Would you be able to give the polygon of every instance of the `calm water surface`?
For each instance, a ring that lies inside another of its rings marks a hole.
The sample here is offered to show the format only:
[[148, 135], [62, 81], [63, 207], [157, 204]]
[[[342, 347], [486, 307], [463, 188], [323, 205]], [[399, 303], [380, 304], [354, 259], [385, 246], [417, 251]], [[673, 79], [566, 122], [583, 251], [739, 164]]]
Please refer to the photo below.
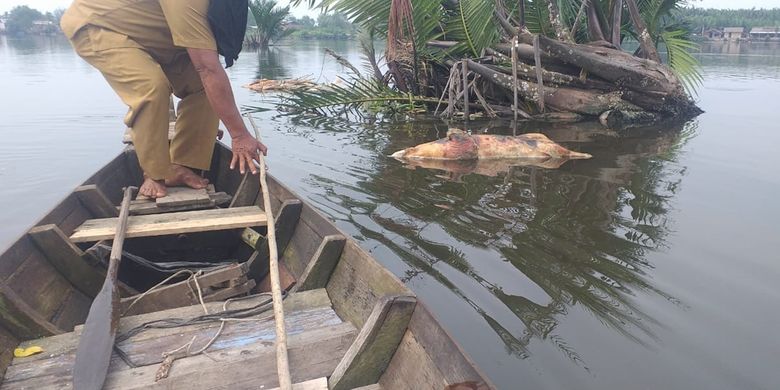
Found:
[[[556, 170], [521, 166], [488, 176], [406, 168], [386, 155], [401, 148], [443, 136], [448, 124], [429, 119], [382, 125], [278, 117], [272, 111], [261, 114], [272, 173], [329, 216], [420, 295], [459, 342], [499, 387], [507, 389], [777, 389], [780, 385], [778, 365], [780, 309], [780, 256], [778, 252], [780, 209], [780, 158], [775, 150], [780, 143], [780, 48], [768, 44], [706, 46], [700, 57], [706, 77], [697, 97], [706, 113], [684, 125], [638, 130], [620, 136], [597, 125], [522, 127], [517, 131], [540, 131], [574, 149], [594, 154], [594, 159], [569, 162]], [[63, 39], [38, 37], [16, 40], [0, 37], [0, 247], [6, 247], [67, 193], [120, 151], [124, 108], [97, 72], [77, 57]], [[354, 43], [298, 42], [263, 53], [244, 53], [230, 74], [240, 104], [273, 108], [274, 97], [252, 93], [240, 87], [254, 79], [306, 76], [329, 82], [344, 70], [322, 55], [327, 46], [359, 64], [361, 59]], [[507, 123], [473, 124], [470, 130], [509, 134], [514, 130]]]

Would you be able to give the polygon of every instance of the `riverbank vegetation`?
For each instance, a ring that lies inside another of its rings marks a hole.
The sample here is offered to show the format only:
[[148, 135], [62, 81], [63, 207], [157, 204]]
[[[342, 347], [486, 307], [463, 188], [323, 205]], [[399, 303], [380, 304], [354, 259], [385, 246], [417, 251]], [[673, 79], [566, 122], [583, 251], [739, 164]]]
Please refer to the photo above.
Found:
[[287, 27], [293, 30], [289, 37], [293, 39], [322, 40], [341, 40], [356, 39], [358, 30], [356, 26], [344, 14], [338, 13], [323, 13], [317, 16], [316, 22], [312, 17], [305, 16], [299, 19], [292, 17], [289, 18]]
[[290, 15], [290, 10], [289, 6], [283, 7], [279, 7], [276, 1], [272, 0], [253, 0], [249, 2], [249, 13], [247, 30], [245, 36], [245, 44], [250, 47], [266, 48], [273, 42], [279, 41], [293, 31], [285, 28], [285, 20]]
[[59, 25], [59, 21], [65, 9], [58, 9], [51, 12], [43, 13], [25, 5], [21, 5], [13, 8], [0, 17], [3, 22], [4, 30], [0, 29], [0, 32], [4, 32], [11, 35], [36, 34], [40, 34], [45, 35], [54, 34], [60, 31]]
[[251, 0], [249, 4], [249, 15], [245, 43], [249, 47], [267, 48], [271, 44], [278, 42], [283, 38], [298, 39], [341, 40], [356, 38], [357, 28], [344, 14], [329, 12], [321, 13], [316, 20], [308, 16], [304, 16], [300, 19], [290, 15], [290, 6], [281, 7], [276, 0]]
[[[309, 0], [309, 5], [344, 13], [363, 30], [362, 46], [366, 55], [367, 76], [354, 74], [347, 85], [297, 92], [287, 100], [286, 107], [291, 110], [328, 114], [349, 112], [359, 114], [386, 103], [395, 109], [400, 105], [414, 111], [425, 110], [447, 118], [511, 116], [528, 119], [566, 121], [599, 118], [607, 125], [652, 122], [671, 117], [687, 117], [700, 112], [685, 89], [695, 87], [700, 79], [696, 61], [688, 52], [694, 46], [688, 38], [688, 31], [670, 16], [683, 2], [676, 0], [517, 0]], [[377, 38], [386, 41], [385, 53], [377, 57], [372, 43]], [[637, 41], [640, 47], [631, 53], [621, 49], [626, 41]], [[667, 48], [667, 55], [659, 55], [658, 45]]]
[[706, 9], [690, 7], [678, 9], [675, 16], [679, 20], [684, 21], [692, 31], [698, 32], [712, 28], [735, 27], [743, 27], [748, 30], [754, 27], [780, 27], [780, 7], [772, 9], [739, 9], [735, 10], [727, 9]]

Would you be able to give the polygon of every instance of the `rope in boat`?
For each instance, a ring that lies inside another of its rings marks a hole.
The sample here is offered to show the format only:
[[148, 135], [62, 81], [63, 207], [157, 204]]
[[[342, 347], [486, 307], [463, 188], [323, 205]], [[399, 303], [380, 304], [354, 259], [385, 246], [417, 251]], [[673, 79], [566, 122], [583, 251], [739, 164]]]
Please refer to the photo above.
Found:
[[203, 269], [196, 272], [186, 269], [177, 272], [138, 296], [128, 307], [125, 312], [147, 295], [163, 286], [172, 279], [182, 274], [190, 273], [187, 284], [192, 289], [189, 279], [196, 285], [192, 292], [197, 294], [199, 302], [204, 312], [202, 315], [186, 319], [180, 318], [170, 318], [155, 320], [143, 323], [117, 336], [114, 348], [120, 358], [132, 368], [138, 367], [123, 350], [116, 345], [148, 329], [167, 329], [219, 321], [220, 325], [217, 331], [203, 346], [192, 352], [192, 347], [197, 336], [193, 336], [191, 340], [178, 348], [162, 353], [163, 360], [155, 376], [155, 382], [166, 377], [175, 359], [203, 354], [215, 361], [206, 351], [218, 338], [224, 329], [226, 323], [230, 321], [258, 321], [266, 318], [251, 319], [247, 318], [261, 314], [272, 308], [272, 298], [268, 298], [253, 306], [241, 309], [228, 309], [229, 303], [264, 296], [270, 297], [271, 293], [261, 293], [243, 297], [231, 298], [224, 301], [222, 311], [217, 313], [209, 313], [204, 301], [201, 287], [197, 278], [203, 274]]
[[[140, 256], [124, 251], [121, 256], [141, 266], [163, 273], [172, 273], [184, 268], [196, 268], [208, 271], [237, 262], [237, 260], [231, 259], [215, 262], [170, 261], [170, 262], [157, 263]], [[104, 244], [98, 243], [87, 251], [99, 258], [101, 262], [105, 262], [111, 247]]]

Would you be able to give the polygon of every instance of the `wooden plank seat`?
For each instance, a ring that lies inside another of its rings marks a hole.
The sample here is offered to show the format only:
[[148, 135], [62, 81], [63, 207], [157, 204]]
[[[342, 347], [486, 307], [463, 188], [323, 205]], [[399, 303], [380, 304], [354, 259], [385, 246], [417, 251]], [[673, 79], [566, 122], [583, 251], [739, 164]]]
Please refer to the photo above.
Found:
[[[207, 355], [181, 357], [175, 360], [167, 378], [155, 382], [155, 375], [163, 359], [162, 354], [186, 344], [195, 337], [193, 349], [199, 348], [213, 337], [219, 326], [217, 322], [166, 329], [148, 329], [126, 340], [119, 342], [118, 346], [136, 367], [131, 367], [114, 352], [104, 389], [137, 389], [176, 388], [199, 389], [222, 388], [262, 388], [271, 389], [278, 386], [274, 342], [275, 334], [273, 314], [271, 309], [252, 318], [256, 321], [228, 321], [219, 337], [207, 350]], [[331, 374], [357, 335], [357, 330], [353, 325], [340, 319], [333, 309], [325, 288], [290, 295], [284, 302], [291, 373], [294, 384], [315, 380], [321, 388], [322, 378]], [[70, 388], [72, 379], [71, 372], [77, 344], [82, 329], [79, 325], [74, 332], [25, 342], [21, 346], [37, 345], [44, 349], [43, 353], [25, 358], [16, 358], [9, 367], [0, 389], [33, 388]], [[122, 318], [119, 325], [118, 335], [150, 321], [168, 318], [189, 318], [203, 314], [203, 309], [198, 305]], [[245, 308], [269, 301], [269, 297], [265, 294], [232, 303], [227, 309]], [[210, 313], [217, 313], [222, 310], [222, 301], [205, 304]]]
[[[177, 212], [160, 214], [129, 216], [126, 237], [129, 238], [220, 230], [258, 226], [264, 226], [268, 223], [265, 212], [257, 206]], [[69, 238], [74, 242], [92, 242], [107, 239], [111, 239], [114, 235], [117, 223], [117, 218], [89, 219], [75, 229], [74, 233]]]

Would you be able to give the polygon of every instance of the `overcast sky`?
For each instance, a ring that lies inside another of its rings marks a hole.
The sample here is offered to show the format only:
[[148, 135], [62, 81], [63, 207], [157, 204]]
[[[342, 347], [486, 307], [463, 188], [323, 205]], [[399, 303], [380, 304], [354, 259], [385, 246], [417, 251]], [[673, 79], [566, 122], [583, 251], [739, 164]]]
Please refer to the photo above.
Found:
[[[780, 0], [688, 0], [689, 3], [699, 8], [727, 8], [731, 9], [740, 8], [776, 8], [780, 7]], [[70, 4], [72, 0], [0, 0], [0, 13], [4, 13], [17, 5], [26, 5], [44, 12], [53, 10], [59, 8], [66, 8]], [[309, 10], [303, 5], [292, 10], [292, 14], [299, 17], [305, 15], [315, 16], [317, 12]], [[278, 4], [287, 4], [286, 0], [279, 0]]]

